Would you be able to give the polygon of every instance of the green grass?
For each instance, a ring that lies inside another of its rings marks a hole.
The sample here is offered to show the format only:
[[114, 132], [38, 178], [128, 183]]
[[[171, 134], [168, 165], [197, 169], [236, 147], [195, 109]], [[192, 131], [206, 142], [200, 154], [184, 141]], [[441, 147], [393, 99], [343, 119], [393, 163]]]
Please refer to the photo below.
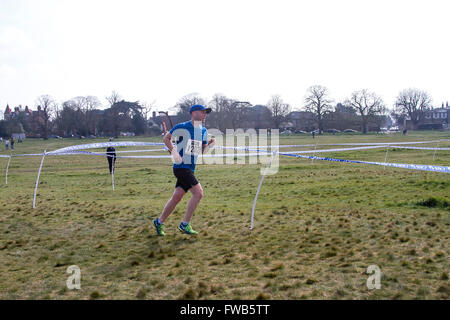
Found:
[[[194, 216], [193, 227], [201, 233], [195, 238], [183, 235], [176, 229], [184, 214], [188, 197], [184, 199], [166, 223], [166, 238], [156, 237], [151, 222], [160, 212], [173, 191], [175, 181], [169, 159], [118, 159], [115, 178], [116, 190], [112, 190], [105, 157], [75, 156], [48, 156], [45, 160], [37, 196], [37, 209], [32, 209], [33, 193], [40, 157], [13, 158], [9, 167], [8, 185], [4, 185], [4, 170], [8, 159], [0, 159], [0, 299], [448, 299], [450, 285], [448, 280], [450, 175], [361, 164], [348, 164], [281, 157], [279, 173], [265, 178], [258, 200], [254, 231], [249, 231], [251, 207], [260, 178], [260, 165], [201, 165], [196, 173], [206, 193]], [[282, 137], [282, 144], [407, 141], [450, 139], [450, 132], [410, 132], [406, 135], [327, 135], [316, 138], [297, 136]], [[450, 165], [450, 151], [439, 151], [434, 162], [432, 151], [398, 149], [389, 151], [389, 162]], [[40, 152], [75, 144], [98, 142], [102, 140], [65, 140], [29, 140], [16, 145], [16, 153]], [[384, 162], [385, 151], [380, 149], [325, 154], [332, 157]], [[383, 273], [380, 290], [367, 290], [365, 269], [372, 264], [378, 265]], [[77, 264], [81, 269], [81, 291], [66, 289], [66, 268]], [[127, 138], [133, 141], [161, 141], [156, 138]], [[450, 147], [450, 142], [441, 142], [440, 147]]]

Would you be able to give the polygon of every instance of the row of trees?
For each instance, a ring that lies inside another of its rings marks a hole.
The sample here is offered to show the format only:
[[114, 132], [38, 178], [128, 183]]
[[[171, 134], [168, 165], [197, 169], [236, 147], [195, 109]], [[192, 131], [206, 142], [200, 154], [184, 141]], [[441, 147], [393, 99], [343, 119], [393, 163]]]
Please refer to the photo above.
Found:
[[108, 104], [106, 110], [98, 98], [94, 96], [79, 96], [63, 102], [59, 103], [49, 95], [40, 96], [36, 101], [39, 110], [28, 115], [21, 107], [19, 113], [15, 112], [9, 121], [0, 121], [0, 136], [8, 136], [14, 133], [26, 132], [30, 136], [34, 136], [46, 138], [50, 135], [57, 135], [66, 137], [71, 136], [117, 136], [122, 132], [132, 132], [138, 135], [155, 133], [155, 131], [159, 131], [159, 127], [152, 126], [153, 124], [148, 121], [148, 115], [152, 105], [144, 103], [125, 101], [118, 93], [112, 92], [111, 96], [105, 97]]
[[[363, 133], [367, 133], [369, 121], [376, 116], [386, 114], [387, 109], [381, 97], [374, 93], [366, 89], [353, 92], [350, 97], [344, 101], [343, 105], [349, 108], [350, 113], [355, 113], [359, 116], [361, 129]], [[324, 119], [326, 115], [337, 110], [333, 110], [332, 101], [329, 96], [328, 88], [318, 85], [309, 88], [307, 96], [305, 98], [305, 110], [314, 114], [318, 128], [321, 133], [324, 129]]]
[[61, 108], [55, 111], [56, 115], [53, 124], [57, 133], [64, 135], [77, 135], [90, 136], [105, 135], [118, 136], [121, 131], [128, 132], [133, 132], [139, 135], [147, 133], [147, 120], [144, 112], [146, 107], [138, 102], [130, 102], [122, 99], [114, 92], [110, 97], [107, 97], [110, 104], [109, 108], [102, 110], [98, 108], [102, 107], [98, 98], [90, 96], [84, 97], [78, 97], [64, 102]]
[[[405, 119], [409, 119], [412, 123], [413, 128], [416, 129], [425, 116], [425, 113], [433, 108], [431, 96], [425, 91], [413, 88], [409, 88], [403, 90], [399, 93], [391, 111], [387, 108], [382, 98], [375, 93], [365, 89], [353, 92], [350, 97], [344, 101], [344, 105], [352, 109], [360, 118], [362, 132], [366, 133], [368, 129], [368, 124], [370, 120], [379, 115], [391, 115], [399, 126], [403, 126]], [[308, 89], [308, 93], [305, 99], [305, 106], [306, 110], [313, 112], [315, 115], [319, 129], [323, 130], [323, 116], [330, 112], [332, 107], [327, 88], [320, 86], [313, 86]]]
[[[62, 136], [81, 135], [85, 136], [96, 135], [118, 136], [122, 132], [132, 132], [138, 135], [160, 133], [159, 121], [149, 116], [154, 104], [126, 101], [114, 90], [106, 99], [107, 103], [106, 110], [96, 96], [79, 96], [58, 104], [51, 96], [45, 95], [38, 98], [36, 103], [40, 108], [37, 121], [33, 116], [33, 123], [22, 112], [9, 121], [0, 123], [0, 135], [6, 135], [4, 131], [22, 130], [32, 135], [47, 137], [51, 134], [57, 134]], [[432, 99], [427, 92], [416, 89], [406, 89], [400, 92], [394, 104], [394, 108], [389, 110], [381, 97], [375, 93], [365, 89], [354, 92], [342, 102], [335, 104], [326, 87], [316, 85], [308, 88], [303, 104], [298, 110], [303, 111], [301, 116], [311, 121], [305, 127], [319, 129], [321, 133], [335, 123], [344, 124], [349, 128], [356, 127], [366, 134], [370, 128], [370, 124], [376, 122], [377, 127], [392, 116], [401, 127], [405, 118], [409, 118], [416, 127], [423, 118], [426, 111], [432, 108]], [[208, 117], [208, 126], [218, 128], [223, 131], [228, 128], [281, 128], [292, 119], [292, 107], [278, 95], [274, 95], [266, 104], [254, 106], [250, 103], [229, 98], [222, 94], [217, 94], [209, 101], [196, 94], [191, 94], [181, 98], [171, 111], [176, 113], [173, 123], [189, 120], [189, 108], [195, 104], [203, 104], [212, 108], [213, 112]]]
[[[342, 124], [347, 124], [347, 128], [356, 127], [364, 133], [369, 132], [369, 124], [374, 124], [378, 127], [384, 123], [389, 123], [392, 117], [402, 127], [406, 118], [411, 119], [415, 128], [423, 118], [426, 111], [432, 109], [432, 99], [427, 92], [412, 88], [401, 91], [398, 96], [392, 109], [388, 109], [382, 98], [374, 92], [364, 89], [353, 92], [349, 97], [342, 102], [335, 104], [326, 87], [319, 85], [309, 87], [304, 99], [303, 106], [298, 109], [310, 115], [303, 115], [311, 120], [315, 128], [322, 132], [330, 125], [338, 121]], [[279, 95], [272, 96], [265, 106], [252, 107], [249, 103], [228, 98], [218, 93], [209, 102], [195, 94], [183, 97], [174, 108], [180, 118], [185, 119], [189, 118], [188, 110], [191, 105], [199, 103], [207, 105], [215, 111], [208, 117], [209, 124], [219, 129], [245, 127], [253, 120], [254, 127], [279, 128], [284, 123], [289, 122], [292, 109]]]
[[177, 104], [172, 109], [176, 114], [176, 121], [185, 121], [190, 118], [189, 111], [190, 106], [197, 104], [202, 104], [212, 108], [213, 112], [208, 116], [207, 123], [209, 127], [217, 128], [223, 131], [228, 128], [232, 129], [243, 128], [279, 128], [282, 123], [287, 119], [291, 109], [290, 105], [284, 102], [279, 95], [274, 95], [266, 105], [258, 105], [254, 106], [249, 102], [232, 99], [222, 94], [215, 94], [211, 100], [209, 101], [195, 94], [191, 94], [181, 98]]

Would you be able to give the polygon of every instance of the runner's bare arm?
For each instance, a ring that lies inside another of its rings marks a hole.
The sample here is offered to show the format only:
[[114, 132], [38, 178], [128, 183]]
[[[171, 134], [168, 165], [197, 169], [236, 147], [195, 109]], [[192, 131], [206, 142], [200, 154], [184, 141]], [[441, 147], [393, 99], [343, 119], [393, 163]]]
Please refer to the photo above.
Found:
[[173, 147], [172, 140], [172, 134], [169, 132], [167, 132], [164, 136], [163, 141], [168, 149], [170, 153], [171, 152], [172, 152]]
[[172, 143], [172, 136], [170, 132], [167, 132], [164, 137], [163, 140], [163, 141], [171, 154], [174, 162], [177, 163], [181, 163], [182, 161], [182, 159], [176, 148], [175, 149]]

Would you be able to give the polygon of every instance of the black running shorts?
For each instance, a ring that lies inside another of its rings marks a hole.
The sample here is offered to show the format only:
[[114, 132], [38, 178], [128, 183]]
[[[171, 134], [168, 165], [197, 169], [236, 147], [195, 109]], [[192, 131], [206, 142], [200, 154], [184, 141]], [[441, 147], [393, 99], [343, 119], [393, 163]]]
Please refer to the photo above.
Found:
[[173, 168], [173, 170], [174, 174], [177, 179], [176, 185], [175, 188], [181, 187], [179, 188], [181, 188], [186, 192], [194, 186], [198, 184], [199, 183], [194, 174], [190, 169], [186, 168]]

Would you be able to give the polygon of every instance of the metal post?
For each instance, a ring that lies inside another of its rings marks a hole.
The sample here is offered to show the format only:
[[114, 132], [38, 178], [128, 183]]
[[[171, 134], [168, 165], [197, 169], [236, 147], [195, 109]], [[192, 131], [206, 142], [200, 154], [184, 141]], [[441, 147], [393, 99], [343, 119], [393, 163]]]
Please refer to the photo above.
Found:
[[11, 156], [9, 156], [9, 157], [6, 169], [5, 179], [5, 183], [7, 186], [8, 182], [8, 171], [11, 159]]
[[317, 144], [315, 144], [315, 147], [312, 160], [312, 165], [314, 163], [314, 159], [317, 147]]
[[384, 170], [386, 170], [386, 166], [388, 155], [388, 153], [390, 145], [388, 145], [386, 149], [385, 159], [384, 161], [385, 165], [384, 166]]
[[114, 177], [115, 168], [115, 164], [114, 157], [112, 157], [112, 189], [114, 192], [115, 188]]
[[278, 149], [276, 149], [273, 153], [268, 165], [266, 168], [262, 177], [255, 196], [252, 209], [251, 221], [250, 230], [253, 230], [254, 224], [254, 217], [256, 205], [259, 193], [266, 174], [275, 156], [278, 152]]
[[36, 199], [37, 191], [39, 180], [40, 175], [41, 171], [44, 161], [46, 153], [46, 150], [44, 150], [44, 151], [41, 162], [38, 173], [36, 182], [34, 194], [33, 201], [33, 210], [36, 206]]
[[433, 160], [434, 161], [435, 161], [437, 149], [439, 146], [441, 140], [439, 140], [434, 151]]

